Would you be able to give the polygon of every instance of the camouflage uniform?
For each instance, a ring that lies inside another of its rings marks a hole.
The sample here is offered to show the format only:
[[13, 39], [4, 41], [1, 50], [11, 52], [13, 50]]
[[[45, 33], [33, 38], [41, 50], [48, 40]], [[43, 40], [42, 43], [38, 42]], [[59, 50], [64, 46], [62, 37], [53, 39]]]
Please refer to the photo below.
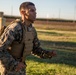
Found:
[[[14, 22], [16, 23], [12, 23], [10, 26], [9, 24], [0, 38], [0, 71], [1, 75], [26, 75], [26, 74], [25, 70], [26, 68], [21, 69], [19, 72], [15, 72], [17, 71], [15, 70], [17, 65], [20, 61], [15, 59], [7, 50], [7, 48], [11, 45], [13, 41], [17, 41], [20, 42], [22, 38], [23, 33], [22, 35], [23, 30], [22, 32], [22, 28], [20, 24], [21, 23]], [[36, 31], [34, 31], [35, 37], [34, 35], [33, 45], [32, 49], [33, 47], [32, 53], [35, 55], [37, 55], [42, 58], [51, 58], [47, 55], [49, 51], [44, 50], [40, 47], [40, 43], [37, 37], [37, 35]], [[33, 26], [31, 25], [30, 25], [31, 26], [27, 27], [29, 31]], [[26, 24], [25, 27], [26, 29]]]

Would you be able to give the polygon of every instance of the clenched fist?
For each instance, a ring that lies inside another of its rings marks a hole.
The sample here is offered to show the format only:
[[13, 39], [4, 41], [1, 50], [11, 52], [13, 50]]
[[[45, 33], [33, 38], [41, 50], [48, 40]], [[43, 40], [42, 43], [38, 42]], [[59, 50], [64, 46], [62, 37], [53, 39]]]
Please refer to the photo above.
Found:
[[48, 55], [48, 58], [53, 58], [51, 57], [57, 56], [57, 53], [54, 51], [49, 51], [47, 55]]
[[16, 68], [16, 71], [19, 71], [23, 68], [25, 68], [25, 64], [21, 62], [19, 62]]

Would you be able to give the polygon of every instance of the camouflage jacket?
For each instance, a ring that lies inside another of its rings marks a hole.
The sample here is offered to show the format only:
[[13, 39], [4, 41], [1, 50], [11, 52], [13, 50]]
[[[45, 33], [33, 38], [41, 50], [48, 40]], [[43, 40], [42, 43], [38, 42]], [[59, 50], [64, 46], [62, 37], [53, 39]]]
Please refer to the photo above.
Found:
[[[16, 22], [14, 23], [13, 23], [7, 26], [4, 32], [0, 38], [0, 60], [4, 63], [2, 64], [7, 64], [5, 63], [9, 64], [6, 66], [11, 65], [9, 66], [14, 66], [18, 64], [18, 61], [17, 61], [8, 53], [7, 48], [11, 45], [13, 41], [18, 41], [22, 39], [22, 29], [20, 24]], [[37, 36], [37, 32], [35, 32], [35, 36], [33, 42], [33, 48], [32, 52], [33, 54], [38, 56], [42, 58], [47, 58], [47, 55], [48, 51], [44, 50], [40, 47], [40, 43]], [[6, 59], [2, 59], [5, 58], [6, 58]], [[7, 59], [8, 61], [5, 60]], [[31, 27], [31, 26], [30, 25], [30, 27]]]

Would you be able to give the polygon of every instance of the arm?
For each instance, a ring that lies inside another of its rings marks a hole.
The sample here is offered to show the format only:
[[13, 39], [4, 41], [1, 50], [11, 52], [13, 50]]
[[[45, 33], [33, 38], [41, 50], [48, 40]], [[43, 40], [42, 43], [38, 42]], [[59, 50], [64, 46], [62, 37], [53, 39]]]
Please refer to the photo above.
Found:
[[40, 47], [40, 43], [38, 39], [36, 38], [34, 41], [33, 51], [32, 51], [34, 55], [36, 55], [40, 57], [41, 58], [51, 58], [51, 56], [49, 57], [48, 53], [50, 52], [46, 50], [45, 50]]
[[4, 66], [8, 69], [10, 69], [10, 65], [12, 69], [13, 68], [19, 63], [16, 61], [15, 60], [8, 52], [7, 49], [9, 46], [9, 45], [13, 44], [12, 43], [15, 39], [15, 29], [11, 27], [13, 26], [11, 25], [7, 27], [4, 32], [0, 38], [0, 60]]
[[35, 32], [35, 37], [33, 43], [33, 49], [32, 53], [35, 55], [39, 56], [41, 58], [53, 58], [51, 57], [57, 55], [52, 51], [45, 50], [40, 47], [40, 41], [38, 40], [36, 30]]

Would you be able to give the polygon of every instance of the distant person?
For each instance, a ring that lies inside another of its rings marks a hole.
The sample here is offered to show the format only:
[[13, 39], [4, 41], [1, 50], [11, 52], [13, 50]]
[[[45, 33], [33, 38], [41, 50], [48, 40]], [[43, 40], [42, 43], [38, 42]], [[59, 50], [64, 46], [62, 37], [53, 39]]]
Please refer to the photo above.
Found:
[[45, 50], [40, 47], [40, 43], [38, 39], [36, 30], [35, 29], [32, 24], [36, 19], [36, 10], [35, 5], [31, 2], [23, 2], [20, 6], [19, 11], [20, 9], [21, 19], [22, 20], [17, 20], [11, 24], [7, 26], [3, 34], [1, 35], [0, 40], [0, 75], [26, 75], [26, 65], [25, 60], [28, 55], [33, 54], [39, 56], [41, 58], [47, 58], [52, 59], [50, 58], [56, 55], [56, 53], [52, 51]]

